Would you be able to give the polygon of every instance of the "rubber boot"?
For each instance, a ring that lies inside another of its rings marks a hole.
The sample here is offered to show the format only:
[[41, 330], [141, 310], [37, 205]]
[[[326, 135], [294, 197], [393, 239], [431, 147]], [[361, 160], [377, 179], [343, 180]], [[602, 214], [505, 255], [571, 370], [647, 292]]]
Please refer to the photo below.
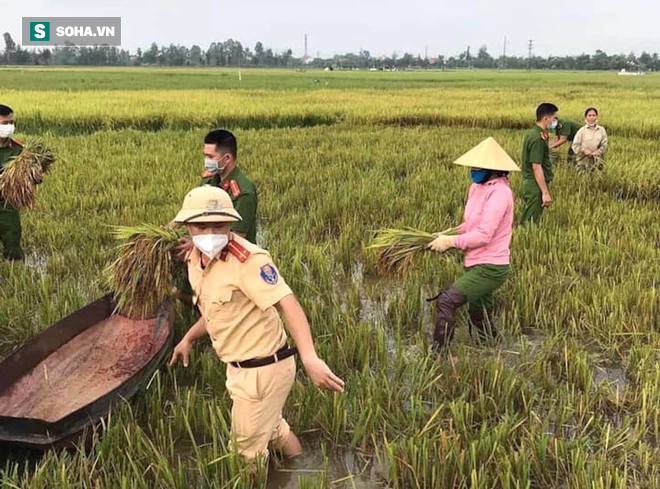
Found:
[[453, 339], [455, 331], [455, 314], [458, 309], [467, 303], [467, 297], [460, 292], [456, 287], [452, 286], [447, 289], [437, 296], [436, 301], [437, 306], [436, 323], [433, 337], [434, 343], [434, 350], [439, 353], [444, 352]]
[[498, 333], [492, 321], [489, 316], [491, 316], [482, 308], [473, 308], [469, 310], [470, 326], [470, 334], [472, 337], [472, 325], [476, 329], [479, 341], [483, 342], [495, 339], [498, 337]]

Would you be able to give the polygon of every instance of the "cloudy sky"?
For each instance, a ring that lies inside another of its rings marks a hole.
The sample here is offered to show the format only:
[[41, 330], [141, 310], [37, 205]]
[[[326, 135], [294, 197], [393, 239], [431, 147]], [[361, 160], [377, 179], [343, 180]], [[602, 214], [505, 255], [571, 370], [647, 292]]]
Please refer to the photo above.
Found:
[[303, 35], [309, 34], [309, 55], [329, 56], [365, 48], [375, 55], [409, 52], [423, 55], [427, 45], [429, 56], [459, 54], [469, 45], [475, 53], [482, 44], [495, 56], [501, 54], [504, 37], [508, 38], [507, 54], [526, 55], [528, 39], [534, 39], [534, 51], [537, 55], [590, 53], [598, 49], [614, 52], [660, 51], [660, 31], [657, 27], [660, 5], [650, 0], [554, 0], [546, 2], [537, 0], [444, 0], [232, 0], [0, 0], [0, 32], [10, 32], [20, 44], [22, 17], [55, 16], [120, 16], [122, 20], [122, 46], [133, 51], [138, 47], [148, 47], [152, 41], [162, 44], [197, 44], [205, 48], [213, 41], [234, 38], [251, 47], [258, 41], [276, 50], [293, 49], [295, 56], [304, 54]]

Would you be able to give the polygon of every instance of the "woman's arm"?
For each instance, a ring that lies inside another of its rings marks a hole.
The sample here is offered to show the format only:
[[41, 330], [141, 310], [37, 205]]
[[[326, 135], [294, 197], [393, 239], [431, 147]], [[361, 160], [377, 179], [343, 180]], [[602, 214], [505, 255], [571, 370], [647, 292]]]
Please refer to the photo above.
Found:
[[572, 146], [573, 152], [577, 154], [581, 154], [582, 150], [582, 140], [584, 128], [580, 128], [577, 133], [572, 144]]
[[597, 152], [598, 156], [604, 158], [606, 153], [607, 153], [608, 147], [608, 137], [605, 129], [603, 128], [602, 127], [603, 135], [602, 139], [601, 141]]

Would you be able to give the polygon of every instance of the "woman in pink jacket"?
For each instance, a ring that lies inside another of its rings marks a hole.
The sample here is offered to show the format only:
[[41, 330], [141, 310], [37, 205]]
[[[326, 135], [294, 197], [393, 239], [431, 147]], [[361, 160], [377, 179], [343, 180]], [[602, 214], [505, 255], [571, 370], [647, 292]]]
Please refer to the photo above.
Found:
[[470, 167], [473, 184], [470, 188], [463, 221], [456, 236], [439, 235], [428, 247], [433, 251], [444, 252], [454, 247], [465, 251], [464, 274], [452, 285], [432, 300], [437, 300], [437, 315], [434, 336], [434, 346], [439, 351], [448, 346], [454, 336], [456, 311], [467, 303], [469, 308], [470, 323], [476, 327], [481, 339], [494, 338], [497, 333], [489, 319], [493, 293], [506, 281], [510, 270], [510, 246], [513, 224], [514, 201], [508, 178], [509, 171], [521, 171], [517, 165], [493, 138], [488, 138], [456, 161], [455, 164]]

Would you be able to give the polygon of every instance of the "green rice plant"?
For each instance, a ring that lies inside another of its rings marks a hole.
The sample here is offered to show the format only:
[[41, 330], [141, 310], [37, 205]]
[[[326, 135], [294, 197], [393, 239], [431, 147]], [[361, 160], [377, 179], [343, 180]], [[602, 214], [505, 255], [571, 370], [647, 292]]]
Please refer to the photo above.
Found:
[[181, 236], [178, 231], [151, 225], [146, 224], [135, 227], [114, 227], [113, 235], [118, 242], [117, 248], [117, 258], [106, 268], [106, 276], [109, 285], [117, 297], [116, 309], [130, 318], [141, 319], [153, 317], [158, 307], [172, 292], [177, 276], [182, 276], [184, 266], [173, 257], [176, 246]]
[[20, 154], [10, 159], [6, 164], [0, 176], [0, 194], [5, 202], [17, 210], [25, 210], [33, 207], [36, 197], [37, 185], [41, 183], [45, 174], [49, 172], [55, 161], [55, 155], [39, 139], [28, 139]]
[[439, 235], [450, 235], [456, 233], [457, 228], [451, 228], [439, 233], [430, 233], [409, 228], [403, 229], [384, 229], [377, 232], [371, 243], [366, 249], [377, 250], [378, 256], [378, 263], [383, 272], [390, 272], [399, 268], [405, 270], [410, 268], [414, 258], [419, 252], [426, 251], [430, 243]]

